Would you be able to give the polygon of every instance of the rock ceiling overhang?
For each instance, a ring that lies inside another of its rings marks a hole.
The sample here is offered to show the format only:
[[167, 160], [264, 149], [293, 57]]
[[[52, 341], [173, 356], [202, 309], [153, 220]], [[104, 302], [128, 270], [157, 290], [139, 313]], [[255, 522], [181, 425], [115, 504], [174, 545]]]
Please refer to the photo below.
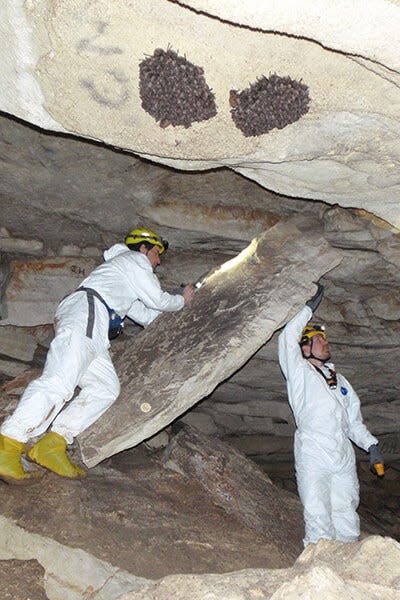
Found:
[[[396, 43], [400, 21], [400, 14], [398, 3], [385, 0], [369, 1], [366, 6], [365, 0], [355, 0], [351, 2], [341, 0], [331, 3], [324, 0], [273, 0], [266, 1], [254, 0], [241, 1], [223, 0], [179, 0], [178, 4], [230, 23], [258, 30], [303, 38], [319, 43], [326, 48], [347, 54], [352, 54], [378, 63], [395, 71], [400, 69], [400, 57]], [[382, 36], [382, 31], [386, 31], [386, 37]]]
[[[273, 191], [297, 197], [323, 200], [329, 203], [364, 208], [399, 228], [400, 146], [399, 36], [400, 10], [398, 3], [378, 1], [368, 3], [368, 10], [359, 2], [267, 2], [263, 1], [237, 2], [196, 1], [181, 3], [159, 0], [148, 3], [130, 0], [80, 2], [69, 0], [40, 0], [27, 2], [8, 0], [2, 8], [1, 34], [4, 39], [0, 109], [47, 129], [95, 139], [178, 169], [199, 170], [227, 166]], [[158, 48], [171, 49], [203, 70], [205, 82], [215, 97], [216, 115], [201, 121], [195, 121], [188, 127], [171, 125], [163, 127], [142, 107], [138, 66]], [[309, 111], [294, 122], [263, 134], [246, 136], [233, 122], [230, 95], [231, 90], [243, 90], [263, 76], [268, 77], [273, 73], [306, 84], [310, 98]]]

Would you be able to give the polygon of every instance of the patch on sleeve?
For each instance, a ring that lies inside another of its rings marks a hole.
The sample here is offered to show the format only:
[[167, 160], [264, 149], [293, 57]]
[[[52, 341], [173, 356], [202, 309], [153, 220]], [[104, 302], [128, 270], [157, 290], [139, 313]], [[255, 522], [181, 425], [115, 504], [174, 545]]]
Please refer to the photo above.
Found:
[[346, 396], [348, 393], [348, 389], [346, 387], [342, 386], [340, 389], [341, 392], [343, 396]]

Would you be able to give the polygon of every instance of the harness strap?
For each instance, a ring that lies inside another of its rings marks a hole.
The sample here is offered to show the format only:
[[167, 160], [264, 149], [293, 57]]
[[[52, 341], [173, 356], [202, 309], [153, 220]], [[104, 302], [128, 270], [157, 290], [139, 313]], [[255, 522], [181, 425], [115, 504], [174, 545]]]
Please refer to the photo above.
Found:
[[86, 331], [86, 336], [91, 340], [93, 335], [94, 322], [95, 318], [94, 301], [94, 297], [101, 301], [103, 305], [108, 309], [109, 316], [112, 310], [105, 301], [99, 293], [94, 289], [81, 286], [75, 291], [83, 291], [87, 294], [88, 306], [88, 319]]
[[336, 371], [333, 370], [328, 367], [326, 367], [329, 371], [329, 376], [326, 376], [324, 372], [318, 367], [314, 365], [313, 365], [316, 370], [320, 373], [325, 380], [328, 386], [332, 389], [336, 389], [337, 387], [337, 378]]

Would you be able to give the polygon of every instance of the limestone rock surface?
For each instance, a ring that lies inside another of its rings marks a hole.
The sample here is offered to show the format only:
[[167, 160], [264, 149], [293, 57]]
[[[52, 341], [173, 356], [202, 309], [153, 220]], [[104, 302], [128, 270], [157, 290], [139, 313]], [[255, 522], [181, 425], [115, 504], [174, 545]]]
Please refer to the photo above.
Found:
[[[149, 3], [97, 0], [88, 4], [55, 0], [27, 3], [22, 0], [6, 0], [2, 7], [1, 34], [6, 41], [1, 69], [0, 108], [5, 112], [45, 128], [97, 140], [179, 169], [198, 170], [226, 166], [278, 193], [364, 208], [399, 227], [400, 221], [398, 205], [400, 147], [399, 37], [400, 9], [398, 3], [381, 0], [370, 1], [367, 13], [360, 0], [348, 3], [275, 1], [253, 0], [249, 3], [205, 0], [181, 3], [153, 0]], [[139, 64], [159, 48], [165, 51], [170, 47], [203, 70], [206, 84], [215, 96], [216, 116], [189, 126], [161, 126], [143, 107], [140, 93]], [[272, 74], [302, 82], [309, 90], [310, 110], [294, 123], [258, 136], [245, 137], [232, 120], [231, 91], [244, 89], [261, 77]]]
[[28, 598], [32, 600], [47, 600], [48, 597], [45, 591], [45, 586], [44, 579], [45, 571], [41, 565], [34, 559], [25, 561], [12, 559], [8, 560], [2, 559], [0, 563], [1, 594], [4, 600], [25, 600]]
[[[230, 573], [222, 575], [206, 575], [186, 577], [182, 575], [170, 576], [156, 582], [144, 585], [133, 592], [123, 595], [121, 600], [166, 600], [173, 597], [179, 600], [185, 600], [189, 597], [193, 600], [218, 600], [222, 597], [227, 600], [247, 600], [252, 597], [267, 600], [296, 600], [303, 598], [318, 600], [323, 597], [329, 600], [336, 600], [339, 596], [346, 600], [396, 600], [400, 597], [399, 574], [399, 560], [400, 544], [389, 538], [372, 537], [354, 544], [320, 541], [313, 550], [309, 545], [292, 568], [276, 570], [244, 570], [239, 573]], [[363, 563], [361, 568], [360, 561], [362, 557]], [[379, 565], [376, 571], [375, 563]]]
[[[300, 502], [290, 493], [281, 490], [279, 496], [269, 477], [236, 450], [217, 440], [213, 440], [213, 448], [211, 454], [209, 437], [192, 428], [185, 427], [174, 437], [164, 453], [163, 465], [188, 477], [197, 479], [202, 487], [213, 497], [216, 504], [224, 508], [227, 513], [235, 516], [248, 527], [261, 534], [271, 541], [281, 555], [283, 564], [289, 560], [297, 557], [302, 548], [303, 528], [302, 508]], [[287, 529], [291, 531], [290, 540], [287, 536]]]
[[[40, 600], [47, 598], [51, 600], [81, 600], [90, 593], [93, 599], [100, 600], [105, 600], [119, 597], [125, 590], [131, 590], [144, 580], [119, 569], [106, 562], [102, 561], [78, 548], [70, 548], [48, 537], [32, 533], [16, 525], [1, 515], [0, 520], [0, 528], [2, 535], [0, 550], [0, 564], [3, 568], [2, 589], [7, 590], [6, 585], [14, 588], [13, 595], [8, 598]], [[23, 576], [29, 576], [29, 566], [35, 562], [40, 564], [39, 572], [43, 573], [44, 577], [38, 582], [29, 581], [28, 595], [24, 596]], [[12, 586], [13, 577], [10, 571], [16, 559], [22, 563], [18, 571], [14, 570], [14, 577], [18, 583]]]
[[77, 257], [73, 258], [53, 257], [42, 260], [16, 260], [3, 265], [2, 279], [4, 283], [0, 288], [2, 300], [0, 305], [2, 325], [14, 325], [25, 326], [40, 325], [53, 322], [54, 315], [56, 306], [62, 298], [76, 289], [87, 274], [93, 270], [96, 265], [95, 259]]
[[[10, 591], [12, 600], [89, 600], [110, 600], [136, 598], [160, 600], [172, 598], [246, 600], [250, 598], [298, 598], [300, 594], [313, 600], [319, 600], [321, 588], [325, 597], [335, 599], [335, 589], [340, 591], [344, 598], [374, 600], [398, 600], [400, 592], [400, 544], [389, 537], [362, 535], [362, 541], [352, 544], [322, 541], [303, 550], [300, 539], [301, 507], [297, 498], [277, 487], [246, 458], [219, 441], [193, 432], [179, 433], [172, 438], [168, 460], [177, 460], [184, 473], [168, 469], [161, 453], [152, 453], [141, 446], [114, 456], [92, 469], [84, 481], [65, 480], [47, 472], [37, 485], [22, 487], [1, 485], [0, 554], [1, 589]], [[260, 500], [260, 493], [265, 492], [265, 502], [271, 513], [267, 516]], [[265, 517], [263, 527], [254, 528], [256, 511], [261, 519]], [[199, 481], [199, 470], [189, 468], [196, 464], [203, 467], [204, 482]]]
[[[396, 36], [396, 29], [399, 17], [395, 3], [380, 1], [372, 2], [367, 15], [363, 10], [361, 2], [353, 2], [346, 5], [346, 14], [340, 14], [341, 5], [330, 5], [322, 0], [310, 2], [296, 2], [292, 0], [284, 0], [278, 3], [265, 2], [261, 3], [256, 0], [251, 0], [245, 4], [237, 1], [221, 0], [183, 0], [181, 3], [195, 10], [224, 19], [237, 24], [268, 31], [285, 32], [293, 35], [319, 40], [324, 46], [355, 54], [398, 69], [400, 65], [399, 58], [389, 40]], [[381, 32], [385, 29], [389, 32], [386, 40], [381, 38]]]
[[[238, 488], [243, 472], [250, 471], [245, 493], [250, 506], [255, 507], [259, 500], [260, 484], [270, 495], [271, 515], [257, 532], [248, 521], [248, 507], [241, 502], [232, 513], [228, 504], [221, 504], [218, 489], [202, 487], [195, 473], [180, 474], [164, 467], [160, 453], [151, 452], [143, 446], [119, 454], [92, 469], [86, 479], [79, 481], [66, 480], [47, 472], [37, 484], [23, 487], [1, 485], [2, 502], [0, 509], [0, 560], [38, 561], [45, 571], [46, 591], [53, 600], [81, 600], [91, 594], [94, 599], [113, 600], [123, 592], [151, 579], [158, 579], [170, 574], [221, 573], [248, 568], [277, 568], [290, 566], [301, 551], [301, 509], [297, 498], [280, 490], [246, 458], [237, 452], [230, 462], [230, 484], [232, 497], [240, 497], [245, 491]], [[191, 437], [196, 453], [203, 453], [204, 466], [211, 472], [217, 455], [226, 460], [232, 449], [227, 445], [204, 436]], [[280, 540], [285, 530], [288, 534], [297, 522], [297, 541], [281, 549]], [[291, 512], [291, 520], [280, 519], [287, 509]], [[279, 530], [274, 520], [281, 522]]]

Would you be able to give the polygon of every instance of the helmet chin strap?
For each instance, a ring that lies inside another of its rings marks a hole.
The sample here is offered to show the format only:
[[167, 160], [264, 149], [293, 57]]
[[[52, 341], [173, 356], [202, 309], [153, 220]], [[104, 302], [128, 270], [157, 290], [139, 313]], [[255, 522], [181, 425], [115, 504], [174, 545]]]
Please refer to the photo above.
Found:
[[309, 357], [307, 358], [313, 358], [311, 359], [317, 360], [323, 363], [324, 364], [331, 358], [330, 356], [325, 358], [321, 358], [311, 353]]
[[330, 355], [326, 358], [325, 359], [315, 356], [312, 351], [313, 345], [313, 337], [311, 338], [310, 349], [310, 354], [308, 358], [313, 358], [311, 359], [317, 360], [325, 364], [331, 357]]
[[312, 352], [313, 339], [311, 337], [310, 352], [310, 356], [307, 358], [311, 358], [320, 362], [324, 367], [328, 369], [330, 375], [328, 375], [318, 366], [312, 363], [313, 367], [318, 371], [323, 378], [330, 389], [336, 390], [337, 386], [337, 376], [335, 370], [326, 365], [326, 363], [330, 358], [330, 354], [326, 359], [322, 359], [315, 356]]

